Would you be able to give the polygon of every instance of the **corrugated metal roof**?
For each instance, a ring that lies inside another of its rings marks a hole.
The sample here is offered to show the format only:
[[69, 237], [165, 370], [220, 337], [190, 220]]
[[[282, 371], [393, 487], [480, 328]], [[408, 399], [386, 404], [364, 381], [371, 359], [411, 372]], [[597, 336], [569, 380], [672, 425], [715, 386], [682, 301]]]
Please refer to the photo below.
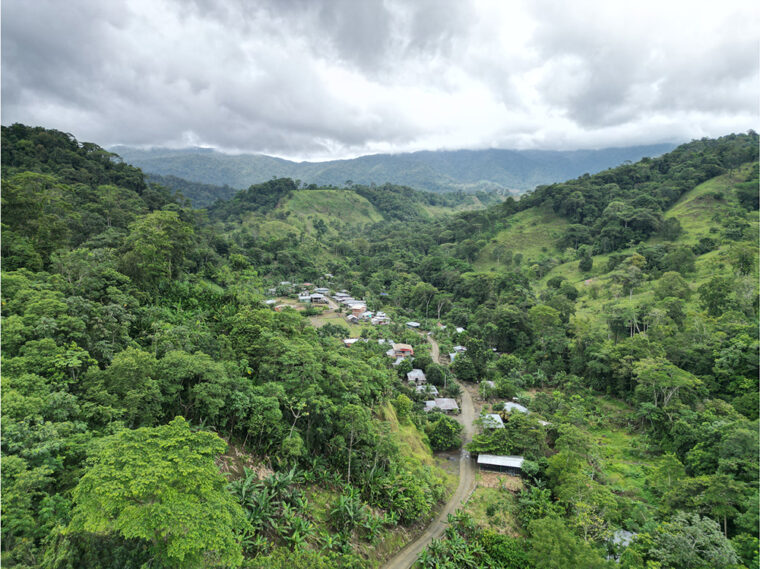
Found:
[[459, 408], [455, 400], [451, 398], [435, 398], [435, 406], [442, 410], [455, 410]]
[[525, 459], [521, 456], [512, 456], [494, 455], [482, 454], [478, 456], [477, 464], [481, 464], [517, 468], [521, 468]]
[[483, 426], [489, 428], [505, 428], [501, 416], [497, 414], [486, 414], [483, 420]]
[[511, 412], [514, 410], [524, 413], [529, 413], [529, 410], [525, 407], [519, 404], [511, 402], [506, 402], [504, 405], [505, 410], [509, 411], [507, 412]]

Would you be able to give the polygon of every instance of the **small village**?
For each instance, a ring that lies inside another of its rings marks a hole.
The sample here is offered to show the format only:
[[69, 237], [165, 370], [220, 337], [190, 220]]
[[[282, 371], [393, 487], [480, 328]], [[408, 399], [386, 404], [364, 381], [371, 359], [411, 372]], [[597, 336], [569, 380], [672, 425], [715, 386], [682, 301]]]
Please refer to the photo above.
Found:
[[[280, 281], [277, 286], [267, 289], [270, 298], [263, 302], [277, 312], [288, 309], [301, 310], [319, 310], [319, 316], [313, 316], [312, 323], [318, 326], [326, 321], [333, 322], [344, 322], [349, 325], [387, 326], [393, 323], [389, 315], [379, 310], [373, 311], [366, 300], [354, 298], [347, 289], [336, 290], [308, 282], [297, 284], [288, 281]], [[462, 397], [444, 397], [435, 384], [429, 383], [424, 369], [414, 367], [415, 355], [414, 346], [410, 343], [398, 342], [385, 338], [372, 339], [358, 335], [341, 339], [347, 349], [359, 342], [373, 342], [388, 347], [386, 354], [391, 365], [395, 368], [406, 362], [412, 369], [405, 373], [407, 386], [424, 407], [426, 413], [435, 412], [461, 418], [462, 410], [458, 401]], [[505, 428], [504, 421], [512, 412], [531, 414], [526, 407], [517, 402], [517, 397], [512, 401], [494, 401], [495, 383], [484, 379], [479, 386], [462, 385], [461, 390], [468, 391], [471, 397], [475, 399], [475, 408], [479, 414], [475, 422], [481, 432]], [[492, 472], [520, 477], [525, 459], [521, 456], [480, 454], [472, 460], [481, 472]], [[421, 332], [421, 322], [406, 321], [403, 327], [438, 347], [432, 332]], [[437, 357], [441, 363], [452, 364], [459, 355], [465, 353], [467, 349], [464, 345], [454, 345], [451, 351]], [[451, 332], [453, 337], [459, 337], [465, 333], [464, 327], [454, 327]], [[448, 327], [438, 322], [435, 328], [436, 335], [444, 333]], [[548, 426], [549, 422], [538, 419], [539, 425]], [[326, 273], [325, 278], [329, 280], [333, 276]], [[463, 454], [470, 454], [463, 450]]]

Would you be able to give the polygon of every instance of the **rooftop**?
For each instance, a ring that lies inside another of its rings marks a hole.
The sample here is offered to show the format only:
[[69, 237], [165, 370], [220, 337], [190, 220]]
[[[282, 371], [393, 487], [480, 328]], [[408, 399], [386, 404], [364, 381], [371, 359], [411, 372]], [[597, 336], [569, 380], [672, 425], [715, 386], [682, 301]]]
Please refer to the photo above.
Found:
[[426, 410], [430, 410], [434, 408], [440, 409], [444, 411], [451, 410], [457, 410], [459, 409], [458, 405], [454, 399], [450, 398], [436, 398], [433, 400], [425, 401], [426, 406]]
[[503, 420], [500, 415], [496, 414], [486, 414], [483, 418], [483, 426], [487, 428], [504, 428]]
[[504, 407], [507, 412], [511, 412], [515, 410], [524, 413], [529, 413], [529, 410], [525, 407], [519, 404], [511, 402], [505, 402]]
[[494, 455], [482, 454], [478, 456], [477, 463], [495, 466], [518, 468], [522, 467], [524, 460], [523, 456], [514, 456]]

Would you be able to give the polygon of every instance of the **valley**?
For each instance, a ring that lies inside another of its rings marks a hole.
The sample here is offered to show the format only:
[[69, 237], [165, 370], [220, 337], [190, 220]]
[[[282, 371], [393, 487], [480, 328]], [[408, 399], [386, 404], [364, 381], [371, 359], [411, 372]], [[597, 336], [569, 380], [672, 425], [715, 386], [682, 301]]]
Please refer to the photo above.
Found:
[[[204, 201], [204, 208], [93, 144], [79, 142], [66, 133], [18, 124], [3, 128], [2, 352], [3, 364], [3, 564], [22, 568], [106, 567], [385, 568], [752, 568], [758, 567], [758, 137], [754, 132], [692, 141], [664, 154], [535, 188], [518, 199], [502, 194], [432, 193], [390, 183], [311, 186], [286, 177], [268, 179], [213, 200], [218, 190], [172, 181]], [[686, 535], [700, 544], [698, 552], [681, 546]]]

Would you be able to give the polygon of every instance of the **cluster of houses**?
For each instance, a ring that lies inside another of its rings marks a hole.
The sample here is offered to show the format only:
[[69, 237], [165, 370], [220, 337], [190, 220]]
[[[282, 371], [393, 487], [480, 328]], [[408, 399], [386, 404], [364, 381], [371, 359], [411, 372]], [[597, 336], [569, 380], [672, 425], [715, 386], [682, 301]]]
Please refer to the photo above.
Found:
[[368, 322], [374, 325], [380, 325], [389, 324], [390, 320], [384, 312], [378, 312], [374, 313], [368, 310], [365, 302], [354, 299], [347, 291], [343, 290], [334, 294], [332, 297], [335, 301], [347, 307], [352, 313], [346, 316], [346, 320], [351, 323], [357, 323], [361, 321]]
[[[304, 290], [298, 294], [298, 300], [300, 303], [317, 305], [325, 305], [329, 303], [326, 296], [329, 292], [329, 289], [321, 287], [317, 287], [312, 291]], [[309, 283], [304, 283], [304, 285], [311, 284]]]
[[[425, 373], [420, 369], [416, 368], [407, 373], [407, 379], [410, 384], [414, 384], [417, 392], [426, 394], [435, 398], [425, 401], [425, 411], [428, 412], [436, 409], [445, 413], [454, 414], [459, 413], [459, 407], [455, 399], [451, 398], [441, 398], [437, 397], [438, 391], [436, 387], [432, 385], [427, 385]], [[408, 346], [405, 343], [401, 346]]]

